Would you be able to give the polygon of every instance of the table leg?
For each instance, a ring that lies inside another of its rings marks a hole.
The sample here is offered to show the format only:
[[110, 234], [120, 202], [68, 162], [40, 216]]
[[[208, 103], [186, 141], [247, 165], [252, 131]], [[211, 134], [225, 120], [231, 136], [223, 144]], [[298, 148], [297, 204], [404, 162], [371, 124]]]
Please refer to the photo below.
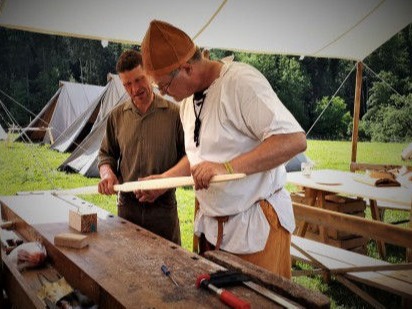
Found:
[[[371, 215], [373, 220], [382, 221], [381, 218], [377, 204], [376, 200], [372, 200], [371, 198], [370, 203]], [[385, 258], [386, 254], [385, 244], [383, 241], [379, 240], [376, 241], [379, 255], [381, 258]]]
[[[326, 192], [322, 191], [318, 191], [317, 194], [317, 206], [320, 208], [325, 209], [325, 200]], [[319, 236], [321, 241], [326, 244], [327, 242], [327, 228], [323, 225], [319, 225]]]
[[[304, 200], [304, 204], [311, 206], [314, 206], [316, 202], [317, 192], [318, 191], [310, 188], [304, 188], [305, 195]], [[308, 223], [305, 221], [303, 221], [298, 224], [296, 235], [300, 236], [301, 237], [305, 237], [306, 232], [308, 227]]]

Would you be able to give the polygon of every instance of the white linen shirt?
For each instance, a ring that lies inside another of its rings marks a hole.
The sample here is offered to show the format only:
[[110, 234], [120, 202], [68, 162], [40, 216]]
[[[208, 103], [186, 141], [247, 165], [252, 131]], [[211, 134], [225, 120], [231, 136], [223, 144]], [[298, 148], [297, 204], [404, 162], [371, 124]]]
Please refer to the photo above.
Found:
[[[256, 147], [272, 135], [299, 132], [303, 131], [300, 125], [280, 101], [267, 80], [259, 71], [247, 64], [229, 61], [224, 63], [219, 76], [208, 88], [201, 115], [200, 145], [196, 147], [194, 137], [195, 116], [192, 97], [187, 98], [181, 102], [180, 111], [185, 134], [185, 148], [190, 164], [194, 165], [204, 161], [225, 162]], [[224, 227], [221, 249], [238, 254], [254, 253], [264, 249], [269, 233], [270, 227], [264, 214], [259, 205], [259, 200], [266, 199], [274, 207], [282, 226], [292, 233], [295, 227], [292, 205], [289, 193], [284, 189], [274, 195], [276, 190], [283, 187], [286, 181], [286, 172], [284, 164], [274, 169], [250, 175], [240, 180], [210, 185], [208, 190], [199, 190], [195, 192], [200, 205], [194, 224], [195, 234], [199, 236], [202, 232], [210, 243], [215, 244], [217, 240], [217, 221], [214, 216], [230, 216]]]

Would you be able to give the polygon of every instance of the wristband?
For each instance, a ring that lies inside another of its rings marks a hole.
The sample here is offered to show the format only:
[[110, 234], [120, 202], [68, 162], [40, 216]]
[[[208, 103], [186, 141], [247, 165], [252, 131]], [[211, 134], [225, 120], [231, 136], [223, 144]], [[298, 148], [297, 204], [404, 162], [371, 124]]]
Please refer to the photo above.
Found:
[[233, 168], [230, 162], [228, 161], [223, 163], [226, 170], [229, 174], [233, 174], [234, 172]]

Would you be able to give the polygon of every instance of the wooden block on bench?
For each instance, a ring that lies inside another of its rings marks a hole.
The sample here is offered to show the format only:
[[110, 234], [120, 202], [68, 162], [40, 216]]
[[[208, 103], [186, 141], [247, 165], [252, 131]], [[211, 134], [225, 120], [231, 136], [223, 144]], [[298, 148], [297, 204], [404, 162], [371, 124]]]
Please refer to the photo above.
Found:
[[80, 234], [70, 233], [62, 233], [54, 236], [54, 244], [57, 246], [61, 246], [79, 249], [83, 248], [89, 244], [89, 241], [88, 236]]
[[96, 232], [97, 230], [97, 213], [83, 213], [76, 211], [74, 211], [70, 210], [69, 215], [69, 226], [82, 233]]

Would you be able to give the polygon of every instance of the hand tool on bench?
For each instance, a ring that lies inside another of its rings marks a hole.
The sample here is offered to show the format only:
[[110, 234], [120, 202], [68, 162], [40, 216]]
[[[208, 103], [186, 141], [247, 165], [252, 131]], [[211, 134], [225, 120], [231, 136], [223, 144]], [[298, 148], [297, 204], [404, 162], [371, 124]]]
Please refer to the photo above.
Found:
[[[161, 178], [128, 182], [121, 184], [114, 185], [114, 190], [118, 192], [132, 192], [138, 190], [152, 190], [167, 189], [185, 186], [194, 186], [194, 179], [190, 176], [186, 176], [184, 177], [175, 177]], [[89, 186], [72, 189], [62, 190], [57, 190], [51, 191], [51, 194], [56, 195], [67, 195], [90, 194], [98, 194], [98, 186], [97, 185], [93, 186]], [[246, 174], [242, 173], [237, 173], [233, 174], [225, 174], [213, 176], [210, 183], [215, 183], [231, 181], [240, 179], [246, 177]]]
[[242, 283], [243, 284], [251, 289], [256, 292], [278, 304], [286, 308], [299, 308], [298, 306], [282, 297], [276, 294], [272, 291], [251, 281], [249, 277], [241, 272], [228, 270], [229, 271], [220, 271], [210, 274], [209, 282], [217, 287], [231, 286]]
[[209, 278], [210, 280], [210, 275], [208, 274], [203, 274], [198, 277], [196, 281], [196, 287], [200, 289], [200, 287], [209, 289], [217, 294], [222, 302], [235, 309], [250, 309], [250, 303], [237, 297], [237, 296], [230, 292], [221, 288], [219, 288], [214, 285], [210, 283]]
[[179, 285], [174, 279], [171, 274], [170, 270], [168, 269], [166, 265], [162, 265], [161, 268], [162, 272], [177, 286], [179, 286]]

